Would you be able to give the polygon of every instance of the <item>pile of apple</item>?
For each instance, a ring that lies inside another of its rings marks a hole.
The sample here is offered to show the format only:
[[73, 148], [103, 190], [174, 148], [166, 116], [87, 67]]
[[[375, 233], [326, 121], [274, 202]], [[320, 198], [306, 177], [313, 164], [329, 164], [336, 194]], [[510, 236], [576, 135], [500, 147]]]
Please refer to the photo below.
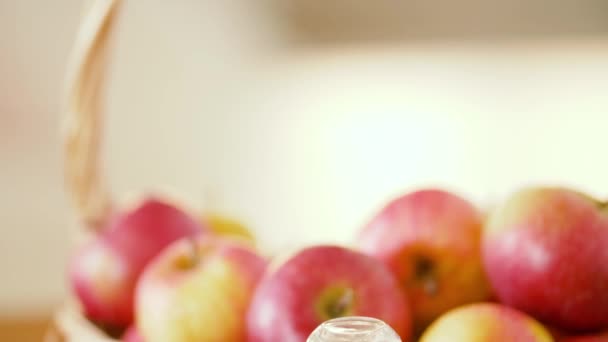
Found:
[[110, 334], [131, 342], [304, 342], [310, 333], [324, 320], [346, 316], [366, 316], [380, 319], [391, 325], [404, 341], [436, 342], [517, 341], [608, 342], [608, 206], [579, 192], [563, 188], [530, 188], [515, 193], [485, 216], [465, 199], [442, 190], [423, 190], [407, 194], [388, 203], [358, 234], [355, 246], [322, 245], [309, 247], [269, 260], [256, 250], [246, 230], [232, 222], [211, 217], [198, 219], [170, 204], [156, 199], [148, 199], [135, 208], [117, 213], [97, 237], [75, 254], [70, 267], [70, 282], [86, 317]]

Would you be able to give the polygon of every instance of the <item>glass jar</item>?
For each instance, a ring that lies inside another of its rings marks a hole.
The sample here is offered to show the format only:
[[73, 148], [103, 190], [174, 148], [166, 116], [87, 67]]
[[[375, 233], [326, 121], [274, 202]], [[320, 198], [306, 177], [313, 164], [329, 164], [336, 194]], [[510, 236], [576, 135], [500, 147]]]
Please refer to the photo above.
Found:
[[345, 317], [328, 320], [316, 328], [306, 341], [309, 342], [401, 342], [400, 338], [394, 330], [388, 325], [382, 321], [374, 318], [364, 317], [358, 317]]

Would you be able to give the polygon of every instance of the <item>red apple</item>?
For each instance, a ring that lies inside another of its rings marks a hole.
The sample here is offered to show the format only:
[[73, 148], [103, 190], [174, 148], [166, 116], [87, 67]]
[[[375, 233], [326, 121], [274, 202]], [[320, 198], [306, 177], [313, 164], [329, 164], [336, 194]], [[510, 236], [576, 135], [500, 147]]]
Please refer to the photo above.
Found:
[[551, 325], [544, 325], [552, 336], [555, 341], [560, 341], [564, 338], [568, 336], [567, 335], [561, 328]]
[[410, 301], [416, 327], [419, 331], [444, 312], [452, 308], [465, 304], [488, 299], [490, 294], [489, 287], [482, 267], [480, 243], [482, 228], [482, 218], [476, 209], [467, 201], [451, 193], [439, 190], [422, 190], [407, 194], [392, 201], [377, 214], [359, 235], [358, 246], [365, 253], [377, 258], [389, 267], [396, 276], [402, 289]]
[[119, 331], [130, 324], [132, 320], [128, 303], [132, 301], [131, 294], [127, 291], [123, 291], [125, 281], [128, 277], [128, 261], [124, 259], [122, 255], [114, 250], [104, 239], [96, 239], [90, 241], [79, 250], [73, 257], [70, 267], [70, 279], [73, 290], [80, 302], [86, 316], [105, 330]]
[[143, 338], [142, 338], [137, 329], [135, 326], [131, 326], [125, 333], [122, 338], [121, 340], [124, 342], [144, 342]]
[[531, 188], [516, 193], [494, 211], [488, 222], [483, 244], [484, 260], [488, 275], [499, 299], [503, 302], [526, 312], [548, 323], [574, 331], [597, 329], [608, 326], [608, 211], [604, 205], [578, 192], [561, 188]]
[[432, 323], [420, 338], [419, 342], [492, 342], [496, 341], [505, 342], [553, 342], [551, 334], [539, 323], [527, 315], [514, 309], [497, 304], [485, 303], [476, 303], [457, 308], [449, 311]]
[[411, 324], [407, 301], [390, 271], [380, 262], [357, 251], [335, 246], [317, 246], [301, 250], [264, 277], [256, 291], [247, 316], [248, 342], [304, 342], [317, 326], [326, 320], [346, 316], [366, 316], [382, 320], [391, 326], [405, 341], [409, 341]]
[[185, 239], [175, 242], [164, 251], [147, 267], [138, 284], [136, 292], [136, 312], [138, 329], [147, 342], [243, 341], [245, 337], [245, 314], [255, 287], [266, 269], [266, 261], [246, 245], [233, 239], [225, 239], [207, 236], [200, 239]]
[[601, 333], [599, 334], [593, 334], [577, 336], [573, 336], [558, 340], [561, 342], [608, 342], [608, 333]]
[[154, 199], [148, 199], [135, 209], [119, 214], [106, 229], [98, 237], [82, 247], [72, 258], [69, 270], [71, 285], [81, 303], [87, 317], [103, 327], [125, 328], [133, 322], [133, 298], [136, 282], [147, 263], [169, 244], [179, 238], [201, 234], [205, 229], [193, 218], [171, 205]]

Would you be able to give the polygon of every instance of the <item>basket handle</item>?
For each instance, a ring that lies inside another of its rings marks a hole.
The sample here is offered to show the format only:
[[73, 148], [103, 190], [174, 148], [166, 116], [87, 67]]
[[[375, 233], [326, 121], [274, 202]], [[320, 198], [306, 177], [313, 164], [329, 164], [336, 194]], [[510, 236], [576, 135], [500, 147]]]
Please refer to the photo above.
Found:
[[102, 128], [102, 104], [104, 79], [107, 63], [107, 48], [120, 0], [93, 0], [85, 16], [77, 35], [70, 62], [68, 66], [67, 85], [64, 107], [65, 118], [63, 132], [65, 178], [68, 194], [81, 220], [89, 229], [100, 230], [109, 215], [112, 205], [111, 195], [102, 177], [100, 151]]

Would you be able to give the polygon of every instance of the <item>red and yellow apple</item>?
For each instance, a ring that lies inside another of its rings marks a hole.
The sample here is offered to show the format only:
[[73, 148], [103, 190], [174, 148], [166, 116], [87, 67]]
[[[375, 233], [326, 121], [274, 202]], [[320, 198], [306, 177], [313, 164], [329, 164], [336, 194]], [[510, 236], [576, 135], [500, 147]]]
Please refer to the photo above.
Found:
[[358, 246], [365, 253], [377, 258], [387, 265], [396, 276], [402, 289], [406, 293], [411, 304], [415, 324], [419, 331], [445, 311], [461, 305], [487, 299], [490, 295], [489, 286], [482, 267], [480, 248], [480, 242], [482, 230], [482, 218], [477, 210], [467, 201], [451, 193], [439, 190], [422, 190], [407, 194], [392, 201], [378, 213], [364, 229], [358, 237]]
[[208, 236], [197, 239], [187, 239], [180, 240], [171, 245], [148, 266], [141, 277], [136, 290], [136, 305], [137, 327], [145, 342], [243, 341], [245, 337], [245, 317], [254, 289], [265, 270], [267, 262], [247, 246], [232, 240]]
[[570, 330], [580, 331], [608, 327], [608, 210], [606, 206], [581, 193], [563, 188], [529, 188], [516, 193], [494, 211], [489, 219], [484, 236], [483, 247], [484, 261], [489, 278], [500, 301], [526, 312], [543, 321]]
[[94, 322], [106, 328], [123, 329], [129, 326], [133, 321], [133, 295], [138, 278], [148, 262], [170, 243], [182, 237], [199, 235], [206, 229], [184, 212], [169, 204], [155, 199], [148, 199], [134, 209], [118, 214], [101, 234], [80, 249], [72, 258], [69, 270], [71, 285], [83, 308], [85, 315]]
[[450, 310], [430, 325], [420, 338], [419, 342], [495, 342], [553, 342], [551, 334], [539, 323], [527, 315], [514, 309], [497, 304], [485, 303], [476, 303]]
[[248, 342], [304, 342], [317, 326], [326, 320], [347, 316], [366, 316], [382, 320], [394, 328], [404, 341], [409, 341], [411, 326], [408, 303], [391, 272], [380, 262], [357, 251], [337, 246], [316, 246], [303, 249], [283, 262], [265, 276], [256, 291], [247, 315]]

